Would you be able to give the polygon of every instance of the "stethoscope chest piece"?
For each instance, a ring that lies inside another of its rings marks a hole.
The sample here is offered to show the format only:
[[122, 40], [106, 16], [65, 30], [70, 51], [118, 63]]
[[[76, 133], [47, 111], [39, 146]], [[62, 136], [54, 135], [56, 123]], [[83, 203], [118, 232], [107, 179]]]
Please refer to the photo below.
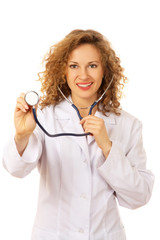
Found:
[[30, 91], [26, 93], [25, 98], [24, 98], [26, 102], [29, 106], [33, 106], [37, 105], [39, 101], [39, 97], [38, 93], [37, 93], [34, 91]]

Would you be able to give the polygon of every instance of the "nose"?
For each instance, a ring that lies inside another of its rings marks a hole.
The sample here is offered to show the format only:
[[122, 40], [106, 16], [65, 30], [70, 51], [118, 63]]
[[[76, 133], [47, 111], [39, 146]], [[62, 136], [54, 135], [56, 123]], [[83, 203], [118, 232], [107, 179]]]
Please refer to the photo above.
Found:
[[88, 72], [86, 68], [84, 67], [85, 68], [81, 68], [79, 74], [79, 78], [82, 80], [88, 79]]

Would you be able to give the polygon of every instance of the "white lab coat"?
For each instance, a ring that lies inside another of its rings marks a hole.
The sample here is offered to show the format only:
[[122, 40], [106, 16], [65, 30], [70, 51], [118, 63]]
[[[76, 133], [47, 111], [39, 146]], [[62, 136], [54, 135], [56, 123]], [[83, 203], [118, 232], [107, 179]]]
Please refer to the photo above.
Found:
[[[40, 187], [37, 213], [32, 234], [32, 240], [126, 240], [125, 233], [119, 214], [117, 201], [123, 207], [134, 209], [146, 204], [150, 198], [152, 190], [154, 178], [152, 173], [146, 169], [146, 156], [142, 142], [142, 127], [141, 122], [122, 110], [120, 117], [111, 113], [107, 118], [101, 112], [96, 112], [96, 116], [104, 119], [110, 140], [112, 141], [112, 147], [109, 155], [106, 160], [100, 148], [98, 148], [93, 136], [83, 137], [69, 137], [50, 138], [43, 134], [38, 126], [30, 138], [28, 145], [22, 157], [19, 156], [13, 138], [7, 143], [4, 153], [4, 164], [6, 169], [13, 175], [17, 177], [24, 177], [28, 174], [38, 165], [40, 176]], [[38, 111], [38, 117], [43, 126], [51, 133], [69, 132], [82, 133], [83, 129], [79, 122], [79, 119], [74, 109], [64, 100], [60, 105], [47, 107], [42, 111]]]

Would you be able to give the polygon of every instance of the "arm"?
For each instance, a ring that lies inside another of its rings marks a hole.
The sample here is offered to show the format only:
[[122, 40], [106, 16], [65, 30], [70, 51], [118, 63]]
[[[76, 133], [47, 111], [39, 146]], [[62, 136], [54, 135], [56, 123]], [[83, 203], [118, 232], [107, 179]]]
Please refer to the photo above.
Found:
[[10, 138], [5, 147], [3, 157], [3, 164], [6, 170], [12, 175], [20, 178], [24, 177], [30, 173], [37, 165], [42, 153], [42, 140], [35, 130], [35, 132], [30, 136], [27, 145], [22, 155], [20, 155], [17, 149], [16, 143], [14, 137], [14, 136]]
[[11, 138], [9, 142], [7, 143], [4, 151], [4, 155], [3, 162], [6, 169], [13, 175], [17, 177], [23, 177], [27, 175], [37, 164], [42, 152], [42, 146], [43, 138], [42, 134], [37, 130], [39, 129], [35, 129], [36, 125], [32, 112], [32, 109], [28, 106], [24, 100], [24, 94], [20, 94], [22, 95], [17, 99], [17, 102], [14, 115], [15, 131], [15, 136]]
[[147, 203], [151, 196], [154, 180], [153, 174], [146, 169], [146, 155], [143, 147], [142, 136], [142, 124], [137, 120], [134, 124], [132, 132], [130, 136], [127, 154], [123, 151], [118, 143], [113, 141], [111, 150], [107, 158], [104, 163], [99, 163], [98, 170], [100, 174], [105, 180], [114, 190], [120, 205], [125, 207], [134, 209], [143, 205]]

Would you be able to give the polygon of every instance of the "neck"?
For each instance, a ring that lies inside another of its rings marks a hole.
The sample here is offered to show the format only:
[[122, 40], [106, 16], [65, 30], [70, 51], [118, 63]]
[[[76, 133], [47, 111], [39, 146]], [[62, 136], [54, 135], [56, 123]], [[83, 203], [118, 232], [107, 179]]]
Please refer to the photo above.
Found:
[[95, 102], [96, 98], [95, 97], [93, 98], [94, 97], [90, 98], [79, 98], [76, 96], [75, 98], [74, 95], [71, 95], [72, 101], [79, 110], [82, 110], [89, 109], [91, 105]]
[[[88, 116], [90, 108], [88, 109], [79, 109], [80, 115], [83, 117], [81, 118]], [[97, 108], [97, 106], [95, 106], [92, 111], [92, 115], [95, 115]]]
[[[90, 109], [91, 106], [95, 101], [97, 99], [93, 98], [95, 99], [91, 98], [87, 99], [83, 98], [84, 99], [80, 98], [74, 98], [73, 94], [72, 97], [72, 101], [76, 107], [77, 107], [79, 111], [81, 116], [84, 117], [88, 116]], [[97, 109], [97, 106], [95, 106], [92, 111], [93, 116], [94, 115]]]

